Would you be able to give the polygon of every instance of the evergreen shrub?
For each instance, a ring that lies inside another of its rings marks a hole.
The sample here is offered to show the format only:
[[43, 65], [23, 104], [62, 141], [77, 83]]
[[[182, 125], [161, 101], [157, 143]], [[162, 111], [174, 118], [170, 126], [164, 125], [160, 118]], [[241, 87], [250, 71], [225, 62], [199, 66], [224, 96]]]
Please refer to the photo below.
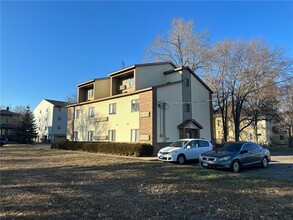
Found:
[[84, 151], [101, 153], [110, 154], [121, 155], [138, 157], [151, 156], [153, 155], [154, 150], [153, 146], [149, 144], [139, 143], [128, 143], [106, 142], [72, 142], [68, 141], [66, 142], [54, 143], [51, 145], [51, 149], [73, 150], [79, 150]]

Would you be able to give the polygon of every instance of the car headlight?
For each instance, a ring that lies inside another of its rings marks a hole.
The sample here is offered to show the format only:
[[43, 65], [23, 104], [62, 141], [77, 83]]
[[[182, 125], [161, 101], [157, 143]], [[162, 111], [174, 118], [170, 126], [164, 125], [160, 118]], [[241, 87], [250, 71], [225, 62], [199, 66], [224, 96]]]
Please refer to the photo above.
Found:
[[222, 158], [217, 159], [219, 160], [217, 161], [226, 161], [230, 159], [232, 157], [230, 156], [226, 156]]
[[170, 155], [173, 155], [177, 152], [174, 151], [169, 152]]

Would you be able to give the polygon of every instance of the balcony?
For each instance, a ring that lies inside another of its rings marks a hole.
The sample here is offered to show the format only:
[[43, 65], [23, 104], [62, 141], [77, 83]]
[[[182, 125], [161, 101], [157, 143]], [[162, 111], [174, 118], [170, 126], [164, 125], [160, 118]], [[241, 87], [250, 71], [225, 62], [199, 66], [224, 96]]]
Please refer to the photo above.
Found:
[[115, 76], [112, 79], [112, 95], [122, 94], [130, 92], [135, 91], [135, 86], [134, 73], [132, 70], [131, 72], [125, 73], [121, 75]]
[[81, 102], [90, 101], [94, 99], [94, 84], [90, 84], [79, 88], [79, 91], [78, 102]]

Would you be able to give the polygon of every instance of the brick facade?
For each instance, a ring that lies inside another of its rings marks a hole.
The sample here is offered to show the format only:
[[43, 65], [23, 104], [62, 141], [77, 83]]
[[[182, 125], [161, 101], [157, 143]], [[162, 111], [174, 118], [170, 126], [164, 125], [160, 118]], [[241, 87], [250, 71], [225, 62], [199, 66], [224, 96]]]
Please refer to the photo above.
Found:
[[67, 127], [67, 131], [66, 138], [71, 141], [73, 140], [74, 124], [74, 115], [75, 107], [69, 107], [68, 110], [68, 114]]
[[149, 91], [148, 91], [140, 93], [140, 101], [139, 105], [140, 113], [139, 126], [140, 138], [140, 142], [144, 142], [146, 143], [153, 144], [153, 91], [151, 90]]

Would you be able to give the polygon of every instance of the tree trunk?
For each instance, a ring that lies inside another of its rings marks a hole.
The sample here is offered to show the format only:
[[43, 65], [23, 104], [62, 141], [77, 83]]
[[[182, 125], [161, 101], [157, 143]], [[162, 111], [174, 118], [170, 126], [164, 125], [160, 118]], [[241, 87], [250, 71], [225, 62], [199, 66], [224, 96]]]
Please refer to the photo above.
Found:
[[240, 139], [240, 130], [239, 126], [240, 128], [239, 123], [235, 122], [234, 125], [235, 123], [235, 141], [237, 141], [237, 143]]
[[224, 142], [227, 142], [228, 131], [227, 126], [228, 125], [223, 125], [223, 134]]
[[254, 127], [255, 137], [255, 141], [258, 145], [259, 144], [258, 141], [258, 117], [256, 113], [254, 120]]
[[288, 134], [289, 132], [289, 147], [292, 148], [293, 148], [293, 140], [292, 133], [293, 127], [289, 127]]

